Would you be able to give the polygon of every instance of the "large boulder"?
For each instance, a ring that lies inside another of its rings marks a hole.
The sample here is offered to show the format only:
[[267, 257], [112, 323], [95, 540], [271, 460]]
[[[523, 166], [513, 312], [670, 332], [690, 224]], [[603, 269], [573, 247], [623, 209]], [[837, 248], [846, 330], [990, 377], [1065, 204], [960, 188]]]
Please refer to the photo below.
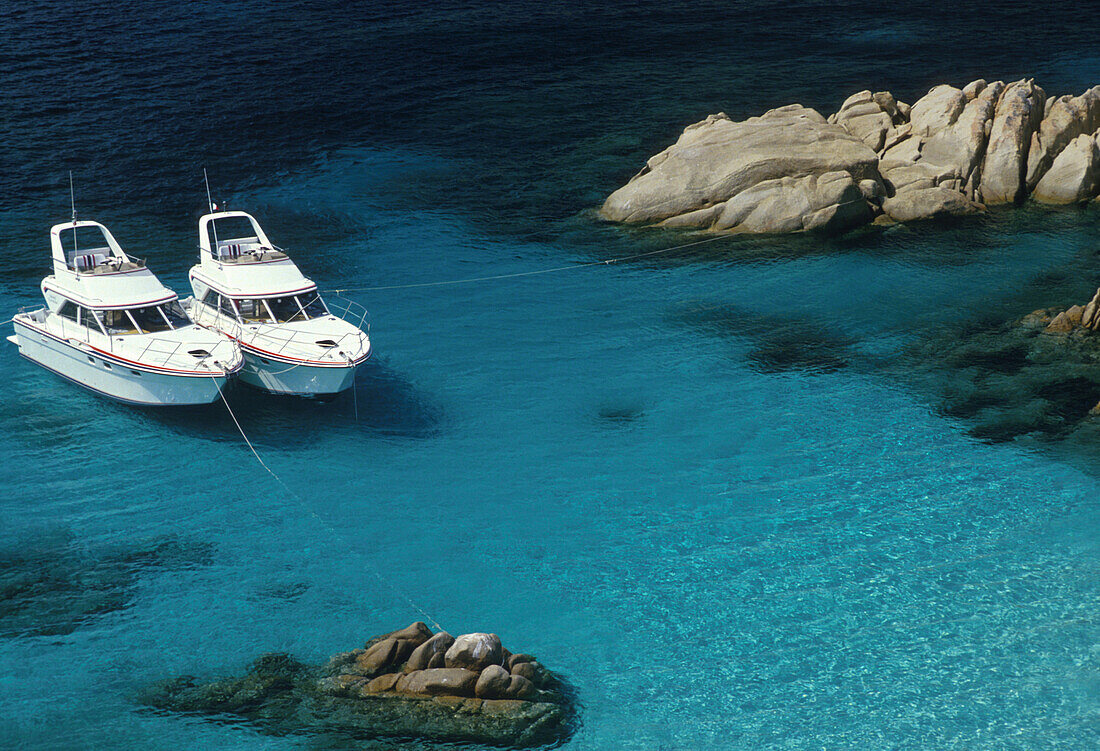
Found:
[[491, 665], [483, 669], [477, 680], [475, 687], [475, 695], [480, 698], [494, 699], [506, 698], [509, 689], [511, 676], [504, 667], [497, 665]]
[[397, 684], [396, 689], [405, 693], [427, 695], [473, 696], [475, 688], [479, 678], [478, 672], [461, 668], [437, 668], [418, 671], [407, 674], [407, 679]]
[[963, 90], [964, 95], [973, 94], [952, 124], [931, 134], [921, 148], [921, 162], [953, 169], [963, 185], [970, 181], [982, 159], [991, 129], [997, 102], [1004, 89], [1004, 84], [1000, 80], [988, 85], [983, 79], [974, 82]]
[[446, 652], [455, 642], [455, 638], [445, 631], [439, 631], [418, 647], [410, 655], [404, 668], [408, 671], [422, 670], [432, 667], [442, 667], [444, 662], [444, 656]]
[[998, 100], [982, 166], [980, 193], [983, 203], [990, 204], [1019, 203], [1026, 195], [1025, 170], [1033, 132], [1039, 127], [1044, 113], [1045, 93], [1030, 80], [1022, 80], [1008, 85]]
[[358, 671], [365, 675], [372, 676], [384, 672], [389, 668], [397, 665], [404, 661], [412, 650], [412, 643], [406, 640], [389, 637], [374, 644], [359, 655], [355, 662]]
[[945, 84], [934, 87], [927, 94], [912, 105], [909, 118], [913, 135], [924, 138], [953, 124], [962, 112], [967, 102], [967, 98], [960, 89]]
[[882, 151], [888, 135], [901, 120], [896, 101], [889, 92], [872, 93], [869, 89], [853, 95], [846, 100], [836, 114], [830, 117], [829, 121], [839, 125], [877, 152]]
[[459, 636], [445, 653], [445, 665], [449, 668], [465, 668], [475, 671], [479, 671], [490, 665], [500, 665], [503, 659], [501, 641], [497, 635], [486, 633], [472, 633]]
[[943, 187], [928, 187], [900, 192], [895, 196], [884, 201], [882, 207], [885, 214], [896, 221], [903, 222], [924, 219], [971, 215], [982, 211], [982, 206], [970, 200], [958, 191]]
[[759, 233], [780, 233], [811, 230], [829, 233], [839, 232], [864, 223], [870, 220], [872, 212], [858, 184], [850, 173], [840, 171], [798, 178], [788, 177], [762, 182], [728, 200], [712, 225], [714, 229]]
[[703, 121], [687, 127], [676, 143], [649, 160], [645, 169], [607, 199], [599, 213], [609, 220], [625, 222], [654, 222], [707, 208], [723, 202], [762, 182], [787, 177], [800, 177], [841, 171], [849, 173], [855, 180], [876, 179], [878, 157], [873, 149], [839, 125], [828, 123], [817, 111], [798, 105], [789, 105], [744, 121], [734, 122], [723, 114], [713, 115]]
[[1082, 202], [1095, 198], [1100, 188], [1100, 149], [1097, 142], [1100, 132], [1093, 134], [1083, 134], [1076, 137], [1055, 159], [1052, 165], [1035, 187], [1033, 198], [1038, 202], [1052, 204], [1069, 204]]
[[1029, 189], [1034, 189], [1058, 156], [1074, 139], [1083, 134], [1094, 133], [1100, 126], [1100, 86], [1096, 86], [1076, 97], [1065, 95], [1052, 100], [1046, 115], [1032, 137], [1027, 161], [1026, 180]]

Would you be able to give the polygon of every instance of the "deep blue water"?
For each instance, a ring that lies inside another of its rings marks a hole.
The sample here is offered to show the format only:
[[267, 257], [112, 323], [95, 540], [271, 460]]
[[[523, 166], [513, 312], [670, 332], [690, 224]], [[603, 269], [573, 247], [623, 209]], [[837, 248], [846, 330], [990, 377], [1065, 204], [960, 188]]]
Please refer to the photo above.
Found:
[[[992, 438], [979, 419], [951, 399], [962, 377], [1025, 391], [996, 362], [941, 362], [937, 347], [974, 324], [1088, 299], [1100, 276], [1100, 210], [1077, 211], [1009, 210], [958, 226], [900, 228], [831, 240], [735, 238], [641, 261], [489, 283], [347, 293], [372, 309], [375, 355], [350, 393], [328, 404], [282, 400], [238, 389], [230, 400], [262, 456], [293, 492], [288, 494], [252, 457], [223, 408], [150, 412], [107, 403], [0, 350], [0, 587], [0, 746], [27, 748], [310, 748], [309, 738], [264, 736], [247, 726], [142, 712], [132, 697], [142, 685], [174, 674], [230, 674], [268, 650], [316, 661], [429, 613], [453, 633], [487, 629], [565, 675], [579, 690], [582, 723], [569, 748], [615, 748], [1093, 748], [1100, 728], [1099, 436], [1072, 399], [1046, 399], [1045, 429]], [[794, 100], [830, 112], [859, 88], [887, 88], [910, 103], [934, 83], [1035, 76], [1049, 93], [1075, 93], [1100, 81], [1093, 29], [1074, 6], [1002, 2], [992, 9], [943, 2], [917, 11], [875, 3], [522, 3], [262, 2], [201, 5], [105, 1], [7, 6], [0, 29], [0, 309], [35, 304], [48, 259], [47, 227], [68, 217], [67, 170], [73, 169], [80, 214], [103, 221], [177, 291], [185, 292], [206, 166], [217, 198], [253, 212], [322, 287], [355, 289], [529, 271], [673, 246], [691, 235], [610, 227], [594, 220], [594, 207], [687, 124], [719, 109], [741, 118]]]

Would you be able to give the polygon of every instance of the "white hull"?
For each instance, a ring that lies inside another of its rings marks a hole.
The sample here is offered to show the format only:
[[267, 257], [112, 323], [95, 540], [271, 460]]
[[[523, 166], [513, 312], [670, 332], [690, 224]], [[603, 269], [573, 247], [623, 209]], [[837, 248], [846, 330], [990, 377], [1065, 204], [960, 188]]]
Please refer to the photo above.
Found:
[[90, 390], [123, 402], [145, 405], [190, 405], [207, 404], [219, 399], [219, 390], [225, 387], [228, 377], [224, 375], [181, 375], [150, 370], [137, 365], [131, 367], [119, 360], [86, 350], [30, 328], [15, 320], [15, 342], [23, 356], [49, 370]]
[[270, 359], [248, 351], [242, 347], [244, 351], [245, 365], [238, 375], [241, 381], [255, 387], [279, 394], [302, 396], [326, 396], [338, 394], [352, 386], [357, 366], [321, 366], [298, 364]]

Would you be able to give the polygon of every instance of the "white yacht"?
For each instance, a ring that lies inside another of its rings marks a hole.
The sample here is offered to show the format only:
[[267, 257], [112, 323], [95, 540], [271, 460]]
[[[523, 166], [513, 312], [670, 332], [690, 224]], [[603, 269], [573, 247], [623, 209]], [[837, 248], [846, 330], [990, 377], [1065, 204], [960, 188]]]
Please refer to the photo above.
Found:
[[47, 307], [13, 316], [15, 335], [8, 337], [26, 358], [63, 377], [96, 392], [124, 402], [146, 405], [192, 405], [214, 402], [227, 381], [243, 367], [243, 357], [238, 346], [226, 336], [194, 325], [182, 308], [175, 293], [163, 286], [142, 260], [127, 255], [107, 228], [95, 221], [78, 221], [52, 226], [50, 236], [54, 273], [44, 279], [41, 286]]
[[302, 274], [286, 252], [272, 244], [254, 217], [242, 211], [218, 211], [211, 205], [212, 212], [199, 218], [199, 263], [188, 273], [195, 296], [184, 303], [194, 321], [230, 336], [240, 345], [246, 361], [240, 377], [243, 382], [275, 393], [318, 397], [336, 394], [352, 386], [356, 369], [372, 354], [368, 334], [362, 330], [367, 318], [366, 310], [350, 301], [330, 308], [319, 294], [316, 285]]

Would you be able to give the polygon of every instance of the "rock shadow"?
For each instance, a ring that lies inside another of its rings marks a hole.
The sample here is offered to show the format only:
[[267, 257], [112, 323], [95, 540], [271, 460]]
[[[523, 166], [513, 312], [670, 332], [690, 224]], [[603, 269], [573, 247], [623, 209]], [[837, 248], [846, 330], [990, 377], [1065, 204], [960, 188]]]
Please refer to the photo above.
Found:
[[124, 610], [132, 603], [134, 587], [140, 577], [154, 570], [181, 569], [208, 565], [212, 560], [213, 546], [175, 537], [158, 537], [123, 545], [114, 545], [88, 551], [74, 535], [60, 535], [40, 538], [0, 550], [0, 637], [67, 635], [108, 614]]

